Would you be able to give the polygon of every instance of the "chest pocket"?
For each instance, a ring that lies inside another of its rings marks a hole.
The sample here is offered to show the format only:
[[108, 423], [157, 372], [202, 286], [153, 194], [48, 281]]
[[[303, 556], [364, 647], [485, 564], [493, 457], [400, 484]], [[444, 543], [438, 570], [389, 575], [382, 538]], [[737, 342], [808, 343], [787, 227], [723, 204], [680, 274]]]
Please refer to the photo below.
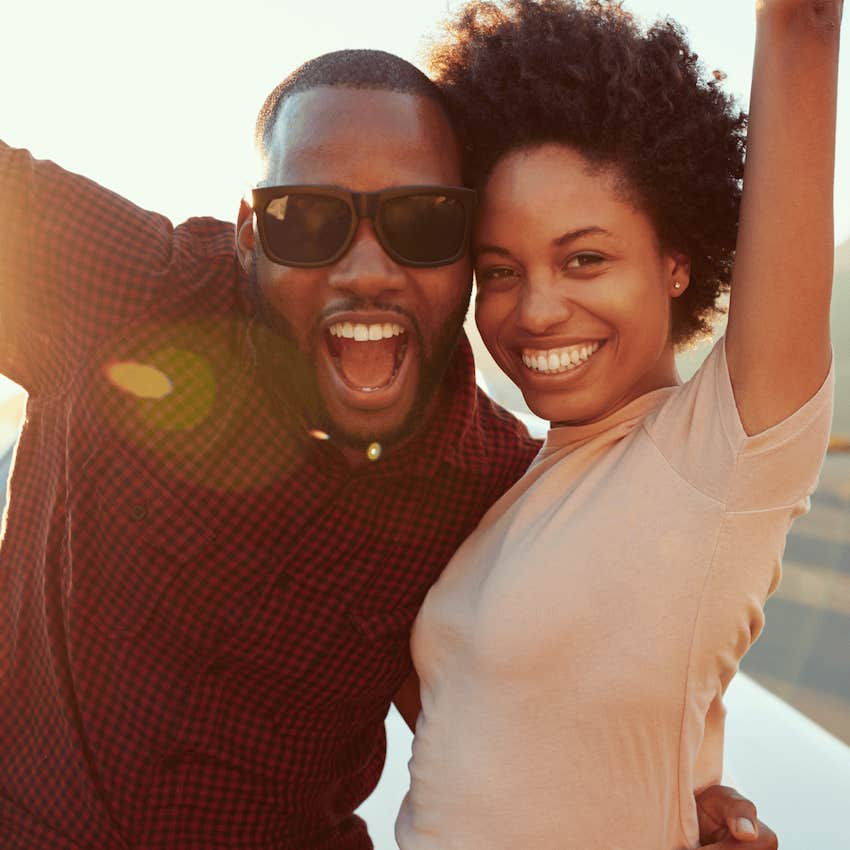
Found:
[[73, 566], [73, 582], [78, 600], [98, 629], [111, 638], [132, 637], [145, 625], [165, 592], [212, 541], [213, 537], [193, 511], [185, 488], [168, 487], [130, 459], [115, 451], [105, 451], [86, 465], [84, 478], [78, 492], [71, 498], [70, 548]]

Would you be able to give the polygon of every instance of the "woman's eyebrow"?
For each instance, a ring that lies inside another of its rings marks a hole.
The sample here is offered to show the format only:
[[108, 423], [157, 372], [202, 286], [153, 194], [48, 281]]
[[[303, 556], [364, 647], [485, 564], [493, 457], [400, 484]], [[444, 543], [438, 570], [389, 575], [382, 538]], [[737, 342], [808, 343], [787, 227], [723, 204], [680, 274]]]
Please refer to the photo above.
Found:
[[492, 253], [501, 256], [511, 256], [511, 252], [505, 248], [495, 245], [481, 243], [483, 244], [473, 244], [472, 251], [473, 256], [477, 256], [484, 253]]
[[613, 237], [612, 233], [599, 226], [590, 226], [569, 231], [553, 240], [553, 246], [560, 247], [568, 243], [588, 235], [600, 235], [609, 237]]
[[[569, 231], [552, 240], [553, 247], [560, 247], [587, 235], [599, 235], [611, 238], [616, 238], [613, 233], [599, 226], [589, 226]], [[510, 251], [503, 247], [497, 245], [486, 243], [481, 243], [472, 245], [472, 253], [475, 258], [480, 254], [489, 253], [506, 257], [512, 256]]]

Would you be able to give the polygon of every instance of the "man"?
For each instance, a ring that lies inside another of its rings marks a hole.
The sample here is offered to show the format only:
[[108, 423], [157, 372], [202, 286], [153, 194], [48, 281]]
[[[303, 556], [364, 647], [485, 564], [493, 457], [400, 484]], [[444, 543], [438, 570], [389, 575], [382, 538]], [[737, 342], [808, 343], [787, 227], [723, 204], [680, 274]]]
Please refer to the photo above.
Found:
[[[476, 389], [470, 350], [460, 331], [471, 282], [465, 249], [473, 200], [462, 189], [458, 145], [432, 84], [412, 66], [386, 54], [353, 50], [306, 63], [272, 94], [257, 123], [263, 187], [240, 210], [237, 227], [199, 218], [178, 227], [27, 153], [0, 146], [0, 369], [31, 393], [14, 469], [0, 568], [0, 842], [2, 848], [285, 848], [289, 850], [369, 848], [365, 825], [351, 813], [377, 783], [384, 757], [383, 719], [390, 701], [410, 672], [407, 631], [426, 590], [489, 505], [521, 475], [537, 448], [520, 426]], [[732, 792], [713, 789], [701, 800], [705, 837], [756, 812]], [[765, 829], [754, 847], [774, 847]]]

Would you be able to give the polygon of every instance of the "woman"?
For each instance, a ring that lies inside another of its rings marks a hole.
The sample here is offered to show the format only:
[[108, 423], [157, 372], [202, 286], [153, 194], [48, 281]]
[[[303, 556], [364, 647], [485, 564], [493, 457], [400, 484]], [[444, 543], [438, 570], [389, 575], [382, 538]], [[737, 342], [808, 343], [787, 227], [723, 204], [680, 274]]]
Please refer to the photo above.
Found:
[[[481, 192], [481, 214], [474, 245], [478, 327], [497, 363], [518, 384], [532, 410], [553, 423], [545, 444], [528, 474], [492, 508], [428, 595], [414, 628], [411, 646], [422, 689], [408, 793], [395, 830], [402, 850], [501, 848], [670, 850], [698, 845], [694, 792], [719, 780], [722, 768], [723, 692], [763, 624], [762, 606], [778, 582], [785, 535], [792, 520], [805, 511], [825, 452], [831, 416], [832, 380], [829, 322], [836, 76], [841, 2], [760, 0], [744, 196], [738, 212], [745, 121], [714, 79], [706, 81], [680, 30], [669, 20], [644, 32], [617, 4], [514, 0], [503, 5], [473, 3], [460, 12], [451, 41], [436, 48], [436, 71], [468, 140], [471, 178]], [[707, 331], [725, 289], [731, 289], [728, 329], [692, 381], [680, 383], [673, 352]]]

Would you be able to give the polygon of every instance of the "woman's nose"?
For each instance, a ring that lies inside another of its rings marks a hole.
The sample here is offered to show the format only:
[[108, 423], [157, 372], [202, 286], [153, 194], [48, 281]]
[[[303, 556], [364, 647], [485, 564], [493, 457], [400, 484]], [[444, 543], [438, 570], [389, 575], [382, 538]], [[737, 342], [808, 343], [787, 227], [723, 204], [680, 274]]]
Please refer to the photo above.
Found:
[[563, 288], [548, 282], [530, 282], [525, 286], [520, 302], [518, 314], [518, 322], [522, 329], [531, 334], [543, 335], [569, 319], [573, 311], [573, 306]]

